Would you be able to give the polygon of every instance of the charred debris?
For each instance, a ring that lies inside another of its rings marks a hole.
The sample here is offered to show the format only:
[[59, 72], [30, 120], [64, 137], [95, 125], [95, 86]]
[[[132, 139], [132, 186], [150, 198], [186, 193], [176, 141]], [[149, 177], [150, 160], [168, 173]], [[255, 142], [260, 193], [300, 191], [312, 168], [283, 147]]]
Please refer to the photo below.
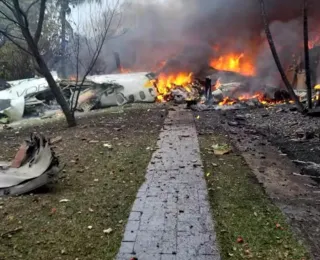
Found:
[[25, 141], [21, 146], [12, 162], [0, 162], [0, 196], [9, 196], [25, 194], [56, 181], [60, 169], [58, 159], [52, 149], [50, 141], [43, 136], [33, 132], [28, 140]]
[[[146, 73], [133, 73], [129, 74], [118, 74], [91, 76], [86, 79], [80, 88], [79, 83], [74, 79], [61, 80], [55, 75], [55, 79], [69, 103], [70, 107], [76, 106], [76, 111], [86, 112], [95, 109], [105, 108], [113, 106], [119, 106], [127, 103], [140, 102], [154, 102], [156, 98], [156, 91], [153, 86], [147, 87], [145, 85], [149, 80]], [[51, 116], [60, 110], [60, 108], [44, 78], [29, 79], [7, 82], [0, 92], [0, 123], [6, 124], [26, 118], [35, 117], [41, 118]]]
[[[138, 102], [165, 102], [172, 101], [179, 104], [186, 103], [188, 108], [196, 110], [215, 110], [238, 109], [254, 107], [260, 107], [278, 104], [287, 104], [292, 103], [289, 93], [281, 85], [266, 84], [264, 79], [257, 76], [245, 76], [236, 72], [218, 70], [211, 67], [207, 67], [198, 73], [182, 83], [163, 79], [163, 74], [143, 72], [89, 76], [79, 88], [79, 82], [74, 78], [60, 80], [57, 74], [53, 76], [71, 107], [80, 112], [87, 112], [92, 110]], [[60, 109], [44, 78], [33, 78], [9, 82], [0, 80], [0, 123], [5, 124], [31, 117], [45, 118], [56, 114]], [[307, 95], [306, 78], [302, 59], [294, 59], [292, 64], [287, 71], [287, 77], [292, 83], [295, 93], [303, 103], [307, 103]], [[318, 107], [320, 100], [320, 87], [317, 83], [317, 70], [313, 68], [318, 64], [320, 57], [318, 48], [311, 50], [311, 77], [313, 88], [313, 107]]]

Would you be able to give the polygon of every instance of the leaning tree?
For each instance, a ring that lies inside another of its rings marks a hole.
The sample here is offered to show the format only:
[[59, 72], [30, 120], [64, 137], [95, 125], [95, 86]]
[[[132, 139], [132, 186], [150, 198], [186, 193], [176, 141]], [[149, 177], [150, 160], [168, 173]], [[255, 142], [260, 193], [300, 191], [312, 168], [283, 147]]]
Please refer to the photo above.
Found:
[[300, 112], [304, 112], [305, 110], [304, 106], [303, 106], [298, 97], [295, 93], [293, 88], [289, 81], [281, 64], [281, 62], [276, 49], [270, 29], [269, 25], [269, 21], [267, 15], [264, 0], [259, 0], [260, 4], [261, 15], [263, 22], [264, 27], [266, 36], [274, 59], [282, 79], [291, 97], [294, 101], [297, 107], [297, 108]]
[[[68, 103], [62, 93], [59, 87], [53, 77], [46, 62], [42, 56], [39, 47], [39, 42], [41, 38], [44, 24], [45, 22], [45, 16], [47, 0], [35, 0], [26, 6], [25, 0], [0, 0], [0, 21], [6, 25], [0, 28], [0, 33], [20, 49], [29, 54], [34, 59], [37, 71], [44, 76], [48, 83], [49, 87], [61, 108], [64, 114], [69, 127], [75, 126], [76, 122], [74, 114], [72, 113]], [[30, 26], [30, 10], [37, 10], [37, 22], [35, 30], [33, 32]]]

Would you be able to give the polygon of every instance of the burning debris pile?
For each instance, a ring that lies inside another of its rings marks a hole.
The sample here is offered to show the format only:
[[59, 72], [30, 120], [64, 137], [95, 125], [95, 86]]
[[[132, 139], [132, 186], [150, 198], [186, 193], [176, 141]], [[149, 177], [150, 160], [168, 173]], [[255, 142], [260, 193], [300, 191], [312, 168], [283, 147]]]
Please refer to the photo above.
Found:
[[[250, 58], [243, 53], [233, 53], [215, 58], [211, 58], [208, 63], [196, 72], [179, 72], [174, 66], [170, 67], [170, 61], [163, 63], [161, 68], [156, 73], [140, 72], [131, 72], [121, 67], [120, 74], [114, 74], [89, 76], [79, 89], [79, 83], [75, 79], [61, 80], [55, 75], [55, 79], [72, 109], [76, 107], [76, 111], [87, 112], [91, 110], [123, 105], [128, 103], [141, 102], [164, 102], [173, 101], [177, 103], [188, 103], [189, 107], [197, 109], [228, 109], [267, 106], [282, 103], [290, 103], [291, 99], [288, 93], [278, 84], [267, 84], [265, 79], [258, 75]], [[8, 123], [32, 116], [41, 117], [60, 110], [60, 109], [44, 78], [35, 78], [2, 83], [0, 94], [0, 123]], [[306, 101], [306, 93], [305, 76], [300, 62], [288, 69], [288, 77], [294, 84], [296, 94], [301, 97], [301, 101]], [[320, 92], [317, 77], [317, 69], [313, 70], [313, 84], [316, 85], [314, 99], [316, 105], [320, 103]], [[318, 65], [320, 55], [311, 55], [315, 57], [313, 63]]]
[[0, 196], [17, 195], [27, 193], [40, 187], [52, 182], [56, 177], [59, 171], [59, 162], [50, 145], [49, 140], [42, 136], [37, 134], [31, 134], [30, 139], [23, 144], [20, 148], [14, 159], [11, 163], [7, 162], [0, 162]]
[[[179, 73], [175, 75], [168, 75], [160, 74], [157, 78], [154, 74], [149, 83], [154, 85], [158, 92], [157, 100], [163, 102], [172, 100], [177, 103], [202, 104], [204, 103], [214, 109], [226, 109], [246, 107], [248, 106], [253, 107], [272, 105], [280, 103], [291, 102], [289, 94], [284, 90], [277, 86], [263, 84], [259, 78], [240, 74], [236, 72], [219, 70], [212, 68], [208, 68], [197, 77], [190, 73]], [[234, 63], [230, 63], [233, 67]], [[238, 68], [234, 67], [235, 70]]]

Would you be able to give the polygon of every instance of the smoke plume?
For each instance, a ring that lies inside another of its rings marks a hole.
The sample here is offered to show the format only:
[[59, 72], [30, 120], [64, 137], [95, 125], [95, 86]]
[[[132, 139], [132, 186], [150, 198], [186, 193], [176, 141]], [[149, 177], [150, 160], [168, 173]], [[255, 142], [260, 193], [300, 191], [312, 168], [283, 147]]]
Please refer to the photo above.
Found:
[[[265, 38], [258, 0], [176, 0], [140, 1], [136, 0], [123, 6], [123, 27], [128, 28], [128, 33], [108, 43], [108, 50], [120, 52], [122, 66], [136, 70], [147, 71], [156, 70], [160, 68], [165, 71], [190, 71], [197, 73], [208, 64], [210, 58], [217, 57], [231, 52], [238, 53], [243, 53], [253, 59], [258, 74], [268, 79], [275, 71], [275, 65]], [[302, 0], [265, 0], [271, 30], [282, 61], [285, 66], [290, 62], [292, 53], [299, 52], [301, 47], [303, 34], [302, 27]], [[320, 33], [320, 22], [315, 18], [320, 17], [320, 0], [310, 0], [310, 34]], [[166, 61], [165, 67], [161, 66]]]

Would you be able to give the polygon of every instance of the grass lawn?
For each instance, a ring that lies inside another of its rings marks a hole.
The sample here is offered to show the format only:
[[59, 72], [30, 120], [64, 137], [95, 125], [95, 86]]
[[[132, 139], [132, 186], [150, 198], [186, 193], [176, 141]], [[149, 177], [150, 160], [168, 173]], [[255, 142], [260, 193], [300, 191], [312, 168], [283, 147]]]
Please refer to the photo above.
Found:
[[296, 239], [286, 222], [285, 218], [281, 212], [266, 195], [263, 189], [259, 184], [242, 157], [235, 152], [225, 155], [218, 156], [214, 155], [212, 146], [215, 144], [222, 144], [228, 142], [224, 136], [214, 135], [202, 135], [199, 138], [208, 186], [211, 206], [216, 223], [216, 230], [222, 258], [223, 260], [230, 259], [254, 259], [273, 260], [294, 259], [296, 260], [309, 259], [307, 252], [301, 242]]
[[[17, 129], [0, 133], [0, 160], [11, 160], [22, 140], [26, 138], [31, 131], [43, 132], [48, 137], [62, 136], [62, 141], [56, 144], [54, 149], [60, 160], [61, 165], [65, 165], [58, 182], [50, 187], [37, 191], [33, 194], [9, 198], [0, 198], [0, 260], [7, 260], [21, 259], [26, 260], [50, 260], [54, 259], [79, 260], [99, 260], [114, 259], [119, 248], [124, 228], [137, 191], [144, 180], [145, 170], [150, 159], [166, 112], [160, 108], [125, 110], [121, 113], [108, 113], [80, 119], [78, 127], [69, 129], [64, 126], [65, 122], [56, 122], [17, 131]], [[113, 231], [107, 235], [106, 231], [110, 227]], [[104, 146], [106, 143], [112, 145], [112, 149]]]

